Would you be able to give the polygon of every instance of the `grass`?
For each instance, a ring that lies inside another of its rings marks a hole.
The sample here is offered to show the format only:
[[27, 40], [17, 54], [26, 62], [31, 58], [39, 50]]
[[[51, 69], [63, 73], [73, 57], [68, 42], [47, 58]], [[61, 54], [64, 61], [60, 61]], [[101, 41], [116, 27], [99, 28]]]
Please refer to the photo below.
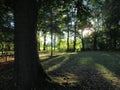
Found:
[[75, 85], [82, 86], [81, 88], [84, 90], [120, 90], [120, 53], [112, 52], [96, 52], [92, 51], [90, 52], [86, 52], [72, 53], [68, 53], [51, 58], [41, 59], [42, 60], [42, 64], [47, 73], [52, 77], [54, 81], [63, 85], [70, 85], [77, 86]]
[[[120, 90], [120, 52], [103, 52], [97, 51], [99, 52], [91, 51], [86, 51], [88, 52], [70, 53], [58, 53], [52, 57], [48, 56], [50, 55], [46, 53], [44, 54], [40, 54], [41, 63], [43, 67], [48, 74], [52, 79], [55, 82], [61, 85], [66, 88], [59, 87], [55, 89], [50, 89], [53, 90]], [[13, 87], [9, 85], [13, 82], [11, 81], [13, 77], [13, 61], [9, 61], [7, 62], [0, 62], [0, 90], [10, 90], [8, 89]], [[5, 88], [7, 89], [2, 89]]]

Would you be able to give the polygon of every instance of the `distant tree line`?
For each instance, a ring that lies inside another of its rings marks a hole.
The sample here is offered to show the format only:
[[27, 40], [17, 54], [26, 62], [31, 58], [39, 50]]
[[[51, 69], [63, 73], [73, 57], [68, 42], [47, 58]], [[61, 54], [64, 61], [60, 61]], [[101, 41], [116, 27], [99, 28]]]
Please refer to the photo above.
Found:
[[[38, 37], [38, 48], [42, 47], [44, 52], [46, 49], [46, 41], [47, 35], [49, 35], [51, 39], [51, 44], [49, 44], [51, 47], [51, 56], [56, 47], [58, 48], [58, 52], [60, 50], [66, 51], [70, 51], [91, 50], [120, 50], [120, 22], [119, 18], [120, 6], [118, 5], [120, 1], [119, 0], [113, 1], [115, 0], [108, 1], [110, 0], [84, 0], [80, 1], [78, 0], [56, 1], [52, 2], [48, 1], [42, 1], [42, 0], [38, 2], [39, 6], [38, 7], [38, 16], [37, 25], [38, 35], [40, 31], [41, 32], [42, 32], [41, 36], [44, 37], [43, 43], [40, 39], [39, 34]], [[1, 7], [0, 16], [0, 42], [0, 49], [1, 51], [6, 50], [15, 50], [13, 49], [14, 25], [14, 21], [13, 8], [14, 8], [13, 4], [13, 0], [8, 1], [6, 0], [1, 0], [0, 3], [0, 9]], [[83, 37], [84, 28], [94, 28], [94, 32], [90, 35]], [[61, 42], [65, 47], [64, 48], [61, 46]], [[71, 37], [73, 38], [71, 41]]]

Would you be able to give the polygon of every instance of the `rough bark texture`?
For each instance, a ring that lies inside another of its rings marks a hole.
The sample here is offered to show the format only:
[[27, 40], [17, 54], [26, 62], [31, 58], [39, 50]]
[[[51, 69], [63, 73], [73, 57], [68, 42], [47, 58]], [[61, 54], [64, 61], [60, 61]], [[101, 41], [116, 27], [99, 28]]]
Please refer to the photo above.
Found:
[[46, 73], [45, 75], [44, 71], [39, 63], [39, 59], [37, 49], [37, 44], [36, 31], [37, 13], [37, 4], [36, 0], [16, 0], [15, 7], [15, 13], [14, 11], [15, 19], [15, 79], [17, 87], [17, 90], [31, 90], [31, 88], [35, 88], [39, 86], [40, 84], [40, 83], [44, 82], [46, 78]]

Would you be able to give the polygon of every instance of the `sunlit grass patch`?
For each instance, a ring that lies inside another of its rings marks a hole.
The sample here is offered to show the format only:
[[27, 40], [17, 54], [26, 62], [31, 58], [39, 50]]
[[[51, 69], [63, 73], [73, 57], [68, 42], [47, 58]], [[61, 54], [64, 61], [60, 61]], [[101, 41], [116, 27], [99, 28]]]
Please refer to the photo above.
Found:
[[81, 58], [80, 59], [80, 63], [81, 65], [90, 64], [91, 63], [92, 65], [93, 59], [90, 57], [83, 57]]
[[52, 56], [51, 55], [50, 53], [39, 53], [39, 57], [41, 61], [45, 60], [51, 57], [53, 57], [54, 57], [66, 54], [67, 53], [64, 53], [54, 52], [54, 55]]
[[100, 73], [98, 74], [100, 74], [111, 83], [114, 85], [117, 85], [120, 89], [120, 78], [115, 75], [114, 72], [112, 72], [104, 66], [100, 64], [95, 64], [95, 65], [97, 69]]
[[57, 64], [55, 64], [47, 69], [46, 71], [48, 72], [53, 71], [58, 68], [68, 60], [68, 57], [65, 57], [62, 61]]
[[[56, 56], [55, 56], [51, 58], [48, 57], [47, 59], [43, 60], [42, 64], [44, 68], [51, 77], [52, 75], [53, 80], [59, 83], [59, 82], [64, 83], [81, 83], [82, 86], [82, 82], [86, 85], [90, 84], [89, 88], [90, 87], [94, 88], [94, 84], [95, 85], [99, 86], [96, 88], [102, 88], [101, 90], [105, 87], [106, 83], [108, 83], [107, 86], [107, 88], [110, 88], [115, 86], [118, 90], [120, 89], [120, 55], [118, 53], [108, 52], [100, 52], [88, 51], [88, 52], [70, 53], [66, 53]], [[63, 79], [66, 78], [67, 78], [68, 76], [68, 79]], [[111, 85], [113, 86], [110, 86]]]

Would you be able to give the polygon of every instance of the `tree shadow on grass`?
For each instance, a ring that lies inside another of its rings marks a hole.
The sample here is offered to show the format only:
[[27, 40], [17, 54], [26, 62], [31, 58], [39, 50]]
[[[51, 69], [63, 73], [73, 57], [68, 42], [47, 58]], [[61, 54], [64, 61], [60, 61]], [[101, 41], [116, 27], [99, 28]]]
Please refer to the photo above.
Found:
[[[120, 53], [116, 53], [112, 52], [110, 53], [104, 52], [106, 53], [99, 55], [104, 59], [97, 60], [96, 58], [95, 61], [98, 61], [96, 62], [104, 66], [108, 69], [114, 74], [118, 77], [120, 77]], [[106, 57], [108, 58], [105, 58]]]
[[[49, 66], [49, 63], [47, 63], [48, 65], [46, 69], [49, 67], [50, 68], [56, 65], [58, 65], [59, 66], [55, 68], [50, 70], [47, 70], [48, 74], [52, 76], [54, 81], [55, 81], [61, 84], [66, 87], [70, 87], [71, 89], [72, 90], [74, 88], [76, 90], [80, 90], [78, 89], [85, 90], [118, 90], [120, 89], [119, 72], [117, 76], [115, 75], [115, 71], [113, 70], [117, 69], [119, 69], [119, 67], [114, 67], [116, 68], [114, 69], [111, 69], [112, 66], [108, 65], [112, 63], [110, 61], [112, 61], [113, 67], [116, 64], [116, 60], [114, 63], [114, 60], [108, 58], [113, 58], [111, 57], [109, 53], [93, 52], [82, 52], [84, 53], [72, 54], [67, 54], [62, 57], [51, 60], [50, 64], [51, 63], [54, 63]], [[46, 67], [46, 65], [43, 65], [43, 67]], [[103, 55], [107, 55], [107, 57], [105, 56]], [[110, 59], [109, 60], [108, 62], [108, 60], [106, 59]], [[60, 63], [63, 62], [65, 63]]]
[[[57, 56], [47, 59], [43, 61], [42, 62], [43, 67], [52, 78], [53, 80], [53, 82], [49, 82], [42, 87], [38, 89], [34, 89], [37, 90], [120, 90], [120, 85], [119, 81], [120, 79], [120, 75], [119, 70], [117, 73], [117, 71], [120, 67], [118, 61], [119, 63], [119, 55], [117, 54], [102, 52], [80, 52], [82, 53], [66, 54], [61, 56]], [[5, 72], [0, 71], [0, 78], [5, 79], [3, 80], [0, 79], [0, 90], [14, 90], [14, 87], [11, 80], [13, 79], [13, 62], [11, 62], [5, 65], [6, 68]], [[11, 84], [13, 85], [10, 85]]]

